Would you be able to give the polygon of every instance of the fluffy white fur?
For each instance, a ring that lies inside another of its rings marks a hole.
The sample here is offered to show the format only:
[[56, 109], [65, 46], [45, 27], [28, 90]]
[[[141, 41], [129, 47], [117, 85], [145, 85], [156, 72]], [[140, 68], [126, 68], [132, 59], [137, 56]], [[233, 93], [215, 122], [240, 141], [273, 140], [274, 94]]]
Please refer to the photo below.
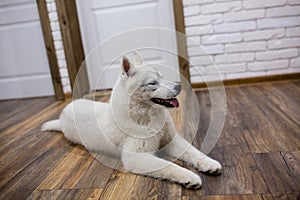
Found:
[[153, 98], [166, 99], [174, 98], [180, 93], [180, 84], [164, 80], [154, 66], [143, 66], [143, 61], [139, 54], [135, 52], [132, 63], [127, 57], [123, 57], [122, 66], [122, 72], [113, 90], [109, 104], [82, 99], [73, 101], [63, 110], [59, 119], [43, 123], [42, 130], [47, 131], [62, 131], [65, 137], [72, 142], [81, 144], [91, 151], [108, 155], [120, 159], [125, 169], [130, 172], [173, 181], [184, 185], [189, 188], [199, 189], [202, 183], [200, 177], [193, 172], [164, 159], [160, 155], [177, 158], [194, 166], [198, 171], [212, 173], [219, 173], [222, 167], [220, 163], [210, 158], [202, 153], [177, 134], [175, 127], [169, 113], [165, 110], [165, 106], [152, 102]]

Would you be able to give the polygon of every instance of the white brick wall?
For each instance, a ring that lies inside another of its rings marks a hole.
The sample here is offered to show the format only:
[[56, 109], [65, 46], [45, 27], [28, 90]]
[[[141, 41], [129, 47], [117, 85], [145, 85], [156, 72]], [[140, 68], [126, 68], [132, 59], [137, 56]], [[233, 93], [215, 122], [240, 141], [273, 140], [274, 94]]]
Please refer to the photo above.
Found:
[[68, 75], [67, 68], [63, 46], [60, 29], [58, 19], [57, 13], [56, 4], [54, 0], [47, 0], [47, 8], [51, 27], [53, 39], [54, 39], [54, 46], [55, 46], [59, 69], [64, 93], [70, 93], [71, 89]]
[[[191, 66], [191, 78], [192, 82], [200, 82], [212, 80], [216, 80], [219, 76], [224, 79], [233, 79], [294, 73], [300, 72], [300, 0], [183, 0], [187, 35], [197, 42], [188, 40], [188, 50]], [[196, 45], [200, 42], [201, 48]]]

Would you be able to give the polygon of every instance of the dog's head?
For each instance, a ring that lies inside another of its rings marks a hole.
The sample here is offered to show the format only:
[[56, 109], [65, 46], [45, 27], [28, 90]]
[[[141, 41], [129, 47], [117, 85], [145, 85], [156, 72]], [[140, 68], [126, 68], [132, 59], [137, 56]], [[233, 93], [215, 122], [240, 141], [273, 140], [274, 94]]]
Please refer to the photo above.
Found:
[[133, 60], [131, 61], [125, 56], [123, 57], [121, 65], [122, 65], [122, 70], [121, 79], [126, 88], [127, 92], [131, 95], [130, 99], [140, 103], [151, 104], [149, 105], [156, 104], [165, 107], [170, 108], [179, 107], [179, 103], [176, 97], [181, 91], [181, 84], [165, 80], [159, 72], [154, 65], [148, 65], [144, 64], [143, 60], [140, 55], [136, 52], [133, 56]]

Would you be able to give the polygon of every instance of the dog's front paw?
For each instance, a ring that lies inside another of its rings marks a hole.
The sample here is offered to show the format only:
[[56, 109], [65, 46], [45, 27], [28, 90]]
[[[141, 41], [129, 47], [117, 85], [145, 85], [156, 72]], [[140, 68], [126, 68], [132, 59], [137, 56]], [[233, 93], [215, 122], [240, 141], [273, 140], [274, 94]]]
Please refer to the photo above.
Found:
[[186, 187], [186, 188], [193, 189], [200, 189], [202, 185], [202, 183], [201, 178], [197, 175], [193, 173], [190, 174], [180, 180], [180, 183]]
[[214, 175], [216, 175], [220, 174], [222, 170], [222, 166], [221, 165], [219, 162], [208, 157], [203, 160], [197, 165], [197, 169], [202, 172]]

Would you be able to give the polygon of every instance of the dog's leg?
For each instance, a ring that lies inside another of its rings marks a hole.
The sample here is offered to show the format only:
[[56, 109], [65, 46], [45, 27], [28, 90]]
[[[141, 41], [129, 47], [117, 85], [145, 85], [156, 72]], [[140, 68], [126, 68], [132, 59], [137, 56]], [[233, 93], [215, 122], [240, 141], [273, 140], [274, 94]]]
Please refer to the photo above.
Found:
[[[122, 153], [122, 162], [126, 170], [133, 173], [149, 176], [157, 178], [164, 179], [182, 184], [188, 188], [199, 189], [202, 184], [200, 177], [196, 174], [191, 171], [177, 165], [173, 163], [157, 157], [155, 155], [148, 153], [140, 153], [132, 152], [133, 149], [131, 148], [129, 153], [128, 149], [124, 149]], [[140, 149], [142, 148], [138, 146], [136, 144], [134, 148]]]
[[199, 171], [212, 174], [218, 174], [220, 173], [222, 168], [221, 164], [217, 161], [207, 156], [201, 152], [189, 143], [183, 138], [180, 135], [176, 134], [172, 141], [163, 148], [162, 154], [164, 154], [170, 156], [174, 158], [177, 158], [187, 163], [192, 165], [194, 167]]

